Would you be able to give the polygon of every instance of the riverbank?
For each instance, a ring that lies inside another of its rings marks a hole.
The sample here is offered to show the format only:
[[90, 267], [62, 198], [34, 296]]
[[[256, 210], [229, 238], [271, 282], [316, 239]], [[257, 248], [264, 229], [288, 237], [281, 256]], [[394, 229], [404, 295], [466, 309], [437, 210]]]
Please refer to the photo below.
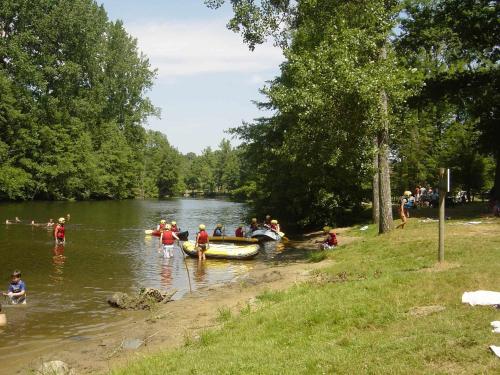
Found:
[[[491, 333], [489, 322], [500, 319], [500, 312], [491, 307], [469, 306], [461, 303], [462, 292], [477, 290], [499, 290], [498, 251], [500, 247], [500, 220], [491, 218], [447, 221], [446, 263], [436, 264], [437, 242], [437, 224], [431, 220], [412, 218], [406, 228], [378, 237], [373, 226], [364, 232], [355, 227], [344, 233], [360, 235], [360, 240], [331, 252], [326, 261], [314, 265], [307, 271], [304, 264], [276, 269], [283, 273], [294, 272], [296, 281], [286, 290], [287, 283], [248, 288], [253, 292], [245, 295], [245, 289], [238, 290], [242, 297], [239, 304], [227, 304], [222, 298], [218, 310], [196, 311], [202, 322], [212, 322], [214, 326], [208, 330], [200, 324], [202, 334], [184, 335], [182, 346], [172, 351], [168, 343], [163, 352], [130, 362], [112, 374], [216, 373], [488, 373], [498, 371], [498, 359], [488, 349], [489, 345], [498, 344], [498, 335]], [[255, 300], [248, 298], [257, 292]], [[220, 298], [228, 292], [221, 290]]]

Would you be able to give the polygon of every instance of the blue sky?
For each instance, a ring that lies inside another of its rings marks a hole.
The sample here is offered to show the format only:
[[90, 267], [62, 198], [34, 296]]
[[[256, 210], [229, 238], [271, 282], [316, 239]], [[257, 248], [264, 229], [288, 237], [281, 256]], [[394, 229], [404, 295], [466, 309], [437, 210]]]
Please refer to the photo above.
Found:
[[139, 48], [150, 58], [151, 66], [158, 69], [158, 77], [149, 95], [155, 106], [162, 109], [161, 119], [151, 118], [146, 127], [166, 133], [170, 143], [184, 153], [191, 152], [200, 153], [207, 145], [216, 148], [222, 138], [229, 137], [224, 130], [263, 115], [250, 101], [262, 99], [258, 91], [266, 81], [275, 77], [279, 72], [279, 65], [283, 59], [281, 51], [270, 44], [258, 46], [254, 52], [250, 52], [239, 36], [224, 28], [232, 13], [230, 5], [218, 10], [208, 9], [201, 0], [99, 0], [104, 6], [111, 20], [121, 19], [129, 33], [138, 39]]

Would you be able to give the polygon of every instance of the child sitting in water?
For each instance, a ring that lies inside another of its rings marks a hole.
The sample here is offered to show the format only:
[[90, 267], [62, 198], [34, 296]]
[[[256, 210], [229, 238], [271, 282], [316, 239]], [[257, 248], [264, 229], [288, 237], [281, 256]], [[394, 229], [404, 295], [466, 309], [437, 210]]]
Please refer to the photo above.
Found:
[[25, 283], [21, 279], [21, 271], [15, 270], [11, 276], [11, 281], [9, 285], [8, 292], [2, 294], [9, 297], [12, 304], [26, 304], [26, 290]]

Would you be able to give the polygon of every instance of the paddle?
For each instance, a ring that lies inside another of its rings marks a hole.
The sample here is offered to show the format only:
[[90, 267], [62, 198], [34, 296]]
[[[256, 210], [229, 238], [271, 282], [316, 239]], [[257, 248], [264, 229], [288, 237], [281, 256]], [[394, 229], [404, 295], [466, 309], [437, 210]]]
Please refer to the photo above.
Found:
[[[182, 255], [183, 261], [185, 266], [188, 279], [190, 293], [192, 293], [192, 288], [191, 283], [190, 276], [186, 260], [187, 255], [184, 252], [181, 247], [182, 246], [179, 246], [179, 250], [181, 253], [181, 257]], [[178, 246], [179, 244], [180, 240], [179, 242], [178, 240]]]

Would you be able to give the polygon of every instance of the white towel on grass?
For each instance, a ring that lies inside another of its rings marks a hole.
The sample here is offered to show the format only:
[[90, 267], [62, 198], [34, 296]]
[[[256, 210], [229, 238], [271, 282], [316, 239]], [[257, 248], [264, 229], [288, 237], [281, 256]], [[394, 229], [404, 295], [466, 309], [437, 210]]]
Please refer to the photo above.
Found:
[[464, 292], [462, 296], [462, 303], [468, 303], [473, 306], [476, 305], [500, 305], [500, 292], [488, 291], [479, 290], [481, 291], [468, 292]]
[[500, 346], [497, 346], [491, 345], [490, 348], [497, 357], [500, 357]]
[[493, 328], [492, 332], [495, 333], [500, 333], [500, 321], [494, 321], [490, 323]]

